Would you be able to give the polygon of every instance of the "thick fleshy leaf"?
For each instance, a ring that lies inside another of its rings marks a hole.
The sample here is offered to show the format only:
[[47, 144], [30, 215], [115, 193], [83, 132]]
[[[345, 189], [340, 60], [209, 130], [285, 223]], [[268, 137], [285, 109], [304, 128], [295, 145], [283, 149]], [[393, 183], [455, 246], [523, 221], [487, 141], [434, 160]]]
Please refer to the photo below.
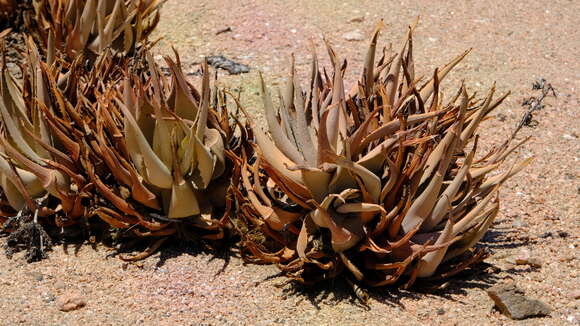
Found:
[[268, 124], [270, 133], [276, 145], [280, 150], [286, 156], [296, 164], [301, 164], [303, 160], [300, 154], [294, 145], [290, 141], [279, 124], [277, 120], [270, 95], [266, 87], [262, 76], [260, 74], [261, 91], [262, 101], [263, 101], [265, 117]]
[[479, 242], [488, 230], [494, 221], [499, 211], [499, 202], [496, 202], [493, 206], [480, 215], [476, 220], [481, 221], [480, 223], [466, 232], [461, 237], [454, 245], [446, 254], [444, 258], [444, 261], [454, 258], [463, 253], [469, 249], [475, 246], [476, 243]]
[[318, 169], [312, 168], [303, 168], [300, 169], [305, 186], [307, 187], [311, 194], [313, 199], [320, 203], [325, 198], [328, 193], [329, 189], [329, 185], [331, 178], [331, 174], [327, 172]]
[[374, 66], [377, 42], [378, 37], [381, 30], [384, 26], [384, 22], [381, 20], [377, 27], [376, 27], [370, 42], [369, 48], [366, 55], [363, 73], [362, 79], [364, 82], [366, 95], [371, 95], [374, 85]]
[[[429, 277], [434, 274], [436, 269], [444, 258], [448, 248], [448, 246], [443, 246], [443, 247], [432, 252], [430, 252], [423, 256], [418, 264], [417, 269], [417, 277]], [[437, 239], [434, 245], [436, 246], [441, 245], [452, 240], [453, 238], [452, 230], [453, 228], [453, 224], [452, 220], [448, 220], [445, 227]]]
[[216, 159], [211, 153], [209, 149], [202, 144], [200, 140], [195, 137], [194, 140], [195, 151], [197, 160], [196, 165], [192, 169], [192, 178], [193, 182], [198, 190], [205, 189], [207, 188], [212, 178]]
[[[165, 59], [172, 72], [174, 95], [174, 101], [173, 106], [178, 117], [192, 121], [195, 121], [198, 114], [198, 108], [195, 101], [192, 96], [187, 83], [184, 78], [182, 70], [171, 59], [166, 57]], [[204, 86], [206, 81], [204, 76]], [[209, 71], [204, 74], [208, 75]]]
[[139, 151], [142, 156], [144, 165], [146, 170], [146, 174], [147, 180], [156, 186], [166, 189], [172, 189], [173, 179], [169, 169], [161, 159], [156, 154], [150, 146], [134, 118], [122, 102], [118, 101], [117, 103], [125, 115], [125, 122], [128, 127], [126, 130], [129, 135], [131, 135], [137, 144], [138, 148], [130, 148], [129, 151]]
[[194, 190], [192, 184], [182, 179], [174, 182], [172, 188], [170, 206], [169, 204], [168, 218], [181, 218], [199, 214], [200, 210]]
[[422, 229], [423, 231], [432, 229], [442, 221], [446, 214], [448, 214], [451, 208], [451, 202], [459, 190], [460, 186], [462, 185], [471, 165], [477, 146], [477, 140], [472, 150], [464, 161], [461, 169], [457, 173], [451, 183], [440, 196], [433, 210], [427, 219], [423, 222]]

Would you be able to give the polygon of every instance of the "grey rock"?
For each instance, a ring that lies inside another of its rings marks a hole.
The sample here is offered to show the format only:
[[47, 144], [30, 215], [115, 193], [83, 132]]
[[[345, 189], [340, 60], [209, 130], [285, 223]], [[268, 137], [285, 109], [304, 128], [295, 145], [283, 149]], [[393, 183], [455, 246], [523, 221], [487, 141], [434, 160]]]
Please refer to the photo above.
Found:
[[548, 305], [538, 300], [526, 297], [524, 292], [513, 283], [511, 284], [504, 284], [494, 286], [487, 290], [487, 293], [494, 302], [499, 311], [510, 318], [516, 320], [526, 319], [532, 317], [546, 316], [550, 314], [552, 310]]
[[236, 74], [247, 73], [251, 70], [247, 65], [235, 62], [229, 59], [228, 59], [221, 55], [217, 55], [215, 56], [210, 56], [206, 57], [208, 64], [214, 67], [214, 68], [218, 68], [226, 70], [230, 74]]

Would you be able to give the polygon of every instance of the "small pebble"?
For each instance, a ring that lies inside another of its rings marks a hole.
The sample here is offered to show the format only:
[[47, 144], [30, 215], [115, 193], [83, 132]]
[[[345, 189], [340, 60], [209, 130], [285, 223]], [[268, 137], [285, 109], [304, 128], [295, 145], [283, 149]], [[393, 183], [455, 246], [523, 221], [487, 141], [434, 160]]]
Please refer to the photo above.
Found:
[[344, 34], [343, 33], [343, 38], [348, 41], [360, 41], [364, 40], [364, 36], [360, 31], [356, 30], [354, 31], [348, 32]]
[[50, 303], [56, 300], [56, 296], [52, 294], [48, 294], [45, 298], [44, 300], [46, 303]]

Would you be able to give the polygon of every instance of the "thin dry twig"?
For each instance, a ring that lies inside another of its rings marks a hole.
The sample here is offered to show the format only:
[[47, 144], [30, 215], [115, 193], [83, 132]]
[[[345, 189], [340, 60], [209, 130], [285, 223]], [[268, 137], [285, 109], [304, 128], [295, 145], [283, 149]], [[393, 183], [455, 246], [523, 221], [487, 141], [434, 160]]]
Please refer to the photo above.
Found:
[[514, 132], [514, 136], [523, 126], [533, 127], [537, 125], [537, 121], [533, 120], [533, 112], [542, 110], [546, 106], [542, 103], [546, 97], [551, 94], [553, 97], [557, 97], [555, 90], [550, 83], [548, 83], [543, 77], [532, 84], [532, 90], [541, 90], [541, 94], [537, 97], [531, 97], [523, 101], [522, 106], [527, 107], [527, 109]]

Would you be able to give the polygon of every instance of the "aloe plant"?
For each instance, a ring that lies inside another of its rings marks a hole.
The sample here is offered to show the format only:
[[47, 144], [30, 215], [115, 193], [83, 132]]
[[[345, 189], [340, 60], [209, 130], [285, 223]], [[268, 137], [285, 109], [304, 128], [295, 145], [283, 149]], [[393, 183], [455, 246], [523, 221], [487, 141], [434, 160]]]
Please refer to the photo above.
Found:
[[[82, 108], [88, 88], [79, 86], [77, 78], [67, 78], [66, 76], [75, 76], [78, 67], [73, 65], [69, 69], [68, 74], [62, 74], [56, 65], [49, 65], [41, 60], [39, 52], [32, 40], [28, 40], [28, 52], [25, 57], [22, 70], [23, 80], [20, 84], [10, 73], [2, 60], [0, 84], [0, 187], [3, 193], [3, 205], [2, 214], [4, 219], [13, 213], [25, 210], [35, 212], [43, 218], [51, 217], [49, 222], [61, 227], [77, 223], [81, 218], [85, 217], [87, 209], [83, 202], [92, 198], [92, 188], [82, 168], [81, 157], [85, 125], [80, 118], [83, 114]], [[58, 86], [58, 77], [62, 78], [62, 86]], [[74, 96], [68, 96], [71, 92], [74, 91]]]
[[88, 172], [99, 193], [115, 208], [105, 205], [94, 210], [97, 215], [115, 227], [128, 228], [138, 225], [145, 227], [132, 229], [139, 234], [146, 236], [162, 236], [184, 231], [189, 225], [201, 231], [201, 238], [218, 240], [223, 237], [230, 206], [226, 196], [231, 172], [226, 157], [232, 135], [227, 111], [223, 107], [224, 97], [211, 87], [208, 68], [205, 63], [201, 93], [186, 81], [179, 62], [166, 57], [171, 73], [171, 81], [167, 80], [148, 53], [148, 72], [141, 77], [128, 74], [120, 86], [102, 95], [94, 113], [97, 123], [93, 148], [102, 158], [111, 173], [109, 178], [105, 179], [92, 172], [92, 167], [87, 167]]
[[55, 44], [56, 49], [64, 54], [64, 59], [73, 60], [82, 53], [102, 54], [105, 49], [111, 49], [116, 53], [123, 55], [131, 54], [151, 33], [159, 21], [159, 9], [164, 1], [158, 0], [105, 0], [101, 1], [93, 0], [33, 0], [34, 16], [28, 20], [28, 28], [39, 42], [47, 47], [51, 44]]
[[377, 43], [382, 23], [372, 35], [360, 81], [350, 90], [345, 89], [343, 77], [347, 65], [327, 41], [326, 45], [334, 70], [331, 78], [321, 71], [314, 50], [311, 77], [305, 91], [296, 80], [293, 63], [280, 104], [275, 107], [262, 78], [261, 91], [269, 135], [248, 115], [250, 129], [255, 138], [255, 146], [247, 146], [238, 164], [241, 181], [237, 197], [242, 210], [243, 247], [246, 259], [253, 262], [275, 263], [290, 277], [304, 283], [311, 283], [341, 275], [370, 286], [381, 286], [393, 283], [406, 274], [408, 287], [418, 278], [435, 277], [444, 271], [438, 267], [454, 258], [458, 259], [449, 275], [485, 257], [484, 251], [472, 249], [492, 224], [499, 210], [499, 188], [505, 181], [523, 168], [530, 160], [518, 163], [498, 174], [494, 173], [519, 144], [511, 145], [512, 138], [479, 159], [475, 156], [478, 148], [477, 130], [483, 120], [502, 103], [507, 94], [494, 98], [495, 86], [479, 101], [462, 85], [454, 96], [444, 102], [439, 85], [447, 75], [470, 51], [465, 52], [433, 72], [432, 78], [416, 77], [413, 56], [412, 26], [396, 54], [385, 50], [375, 63]]
[[39, 215], [41, 223], [63, 227], [98, 218], [114, 229], [126, 229], [128, 233], [154, 238], [152, 245], [146, 252], [125, 259], [134, 260], [146, 257], [172, 234], [192, 239], [193, 235], [210, 240], [222, 239], [233, 204], [227, 193], [230, 185], [231, 165], [225, 156], [236, 147], [225, 104], [226, 96], [210, 83], [209, 69], [205, 63], [201, 92], [186, 81], [178, 55], [175, 61], [166, 57], [172, 76], [168, 80], [148, 52], [143, 53], [145, 70], [129, 68], [137, 63], [135, 58], [118, 60], [107, 51], [98, 57], [89, 71], [77, 60], [68, 65], [60, 65], [61, 61], [48, 56], [44, 63], [33, 41], [28, 39], [29, 50], [23, 65], [23, 82], [19, 83], [8, 71], [3, 62], [0, 89], [0, 223], [25, 211]]

